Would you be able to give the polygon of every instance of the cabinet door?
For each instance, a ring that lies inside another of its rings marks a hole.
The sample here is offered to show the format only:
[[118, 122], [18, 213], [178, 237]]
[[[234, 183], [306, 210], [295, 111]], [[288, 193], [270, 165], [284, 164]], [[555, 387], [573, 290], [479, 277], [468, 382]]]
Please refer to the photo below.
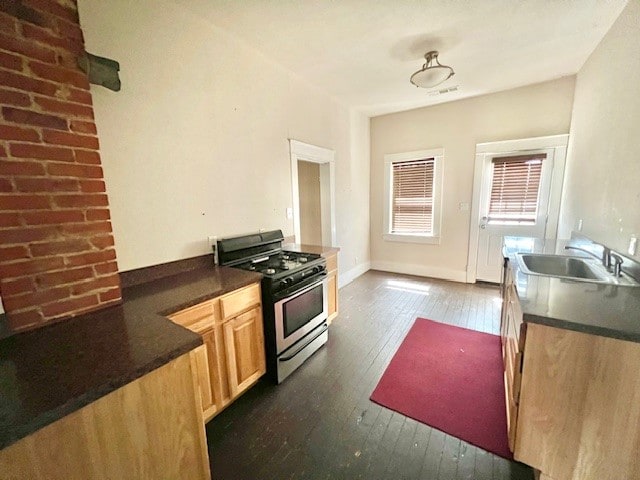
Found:
[[215, 413], [215, 407], [214, 400], [210, 378], [210, 374], [206, 339], [207, 335], [203, 335], [203, 339], [206, 343], [190, 352], [191, 365], [194, 378], [195, 385], [201, 399], [202, 405], [203, 417], [207, 417], [209, 413]]
[[228, 321], [223, 324], [229, 387], [232, 398], [236, 397], [254, 383], [266, 372], [262, 314], [261, 308], [257, 307]]
[[338, 314], [339, 307], [338, 304], [338, 284], [337, 279], [338, 273], [337, 254], [326, 256], [327, 279], [328, 301], [328, 322], [330, 323]]
[[217, 324], [205, 338], [205, 343], [207, 347], [210, 378], [210, 383], [212, 387], [213, 398], [217, 408], [212, 414], [222, 409], [231, 402], [231, 397], [228, 380], [226, 352], [223, 329], [223, 325]]
[[329, 321], [333, 320], [337, 316], [338, 310], [338, 292], [337, 277], [337, 273], [333, 273], [328, 275], [327, 279], [328, 301], [328, 317]]
[[507, 311], [510, 300], [510, 286], [512, 282], [511, 271], [509, 265], [509, 260], [505, 257], [503, 267], [503, 282], [501, 286], [502, 307], [501, 312], [500, 333], [502, 346], [503, 360], [506, 368], [506, 352], [507, 330], [508, 326], [507, 319]]
[[506, 324], [507, 330], [506, 334], [505, 355], [505, 378], [506, 382], [505, 386], [507, 399], [507, 420], [509, 447], [513, 453], [515, 444], [517, 419], [521, 380], [522, 360], [522, 351], [519, 344], [518, 337], [519, 333], [515, 326], [522, 324], [522, 314], [519, 305], [518, 299], [511, 285], [508, 290], [512, 292], [508, 294], [509, 300], [506, 311]]

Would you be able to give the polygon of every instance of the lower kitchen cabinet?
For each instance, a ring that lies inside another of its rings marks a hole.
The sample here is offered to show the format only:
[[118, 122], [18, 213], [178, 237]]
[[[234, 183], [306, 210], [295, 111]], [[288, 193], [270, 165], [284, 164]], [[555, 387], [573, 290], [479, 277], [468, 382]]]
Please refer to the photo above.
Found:
[[256, 283], [225, 295], [212, 299], [169, 316], [171, 320], [202, 335], [204, 346], [192, 353], [192, 364], [198, 380], [204, 421], [208, 421], [256, 382], [266, 371], [263, 325], [260, 290], [260, 284]]
[[517, 460], [529, 464], [554, 480], [576, 479], [585, 480], [618, 479], [640, 479], [640, 461], [638, 455], [640, 448], [640, 369], [640, 343], [621, 340], [536, 324], [530, 324], [527, 329], [516, 440], [514, 455]]
[[509, 448], [513, 452], [515, 448], [515, 444], [522, 369], [522, 355], [526, 334], [526, 326], [523, 322], [522, 312], [512, 276], [511, 270], [508, 266], [508, 260], [505, 260], [505, 267], [503, 274], [502, 294], [503, 298], [500, 332], [502, 347], [504, 370], [505, 398]]
[[221, 326], [215, 326], [200, 333], [203, 340], [203, 345], [191, 353], [193, 369], [195, 373], [198, 387], [202, 401], [203, 416], [206, 421], [214, 416], [230, 403], [231, 399], [227, 383], [226, 370], [227, 363], [224, 352], [224, 340]]
[[330, 254], [325, 254], [326, 261], [327, 277], [328, 303], [328, 322], [330, 323], [339, 314], [338, 295], [338, 270], [337, 253], [332, 253]]
[[201, 399], [202, 407], [205, 416], [211, 413], [215, 413], [217, 406], [213, 395], [213, 391], [210, 379], [210, 372], [207, 349], [206, 343], [190, 352], [190, 358], [195, 384]]
[[257, 307], [228, 321], [224, 325], [224, 341], [226, 352], [228, 380], [232, 398], [239, 395], [257, 381], [266, 372], [263, 329], [261, 308]]
[[197, 480], [211, 479], [204, 425], [201, 420], [200, 401], [194, 394], [191, 353], [187, 353], [24, 438], [0, 451], [0, 478], [40, 480], [133, 479], [147, 480], [187, 478]]
[[632, 342], [534, 323], [523, 323], [523, 316], [510, 269], [506, 263], [503, 281], [503, 307], [501, 321], [509, 444], [515, 459], [533, 467], [541, 472], [541, 479], [566, 480], [640, 479], [640, 461], [637, 453], [640, 449], [640, 368], [640, 343]]

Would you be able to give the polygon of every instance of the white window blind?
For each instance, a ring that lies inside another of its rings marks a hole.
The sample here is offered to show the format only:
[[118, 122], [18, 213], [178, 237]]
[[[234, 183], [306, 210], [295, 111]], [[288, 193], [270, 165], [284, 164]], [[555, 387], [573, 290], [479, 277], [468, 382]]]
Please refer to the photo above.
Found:
[[543, 159], [546, 159], [546, 154], [534, 154], [492, 158], [493, 168], [493, 174], [488, 216], [488, 222], [512, 222], [533, 224], [536, 220]]
[[434, 178], [435, 158], [424, 159], [392, 163], [392, 188], [391, 233], [406, 234], [422, 234], [431, 235], [433, 231]]

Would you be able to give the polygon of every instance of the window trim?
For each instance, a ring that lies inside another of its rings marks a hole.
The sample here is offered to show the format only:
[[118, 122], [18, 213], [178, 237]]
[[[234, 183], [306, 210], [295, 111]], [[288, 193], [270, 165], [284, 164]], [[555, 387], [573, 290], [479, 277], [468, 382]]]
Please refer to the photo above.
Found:
[[[384, 212], [383, 239], [387, 241], [413, 243], [440, 244], [441, 224], [442, 194], [442, 187], [444, 148], [425, 150], [392, 154], [387, 154], [383, 157], [385, 162], [384, 169]], [[432, 222], [433, 228], [432, 234], [405, 234], [391, 233], [391, 218], [392, 210], [391, 206], [393, 193], [392, 180], [392, 163], [426, 159], [427, 158], [434, 158], [433, 197], [433, 214]]]

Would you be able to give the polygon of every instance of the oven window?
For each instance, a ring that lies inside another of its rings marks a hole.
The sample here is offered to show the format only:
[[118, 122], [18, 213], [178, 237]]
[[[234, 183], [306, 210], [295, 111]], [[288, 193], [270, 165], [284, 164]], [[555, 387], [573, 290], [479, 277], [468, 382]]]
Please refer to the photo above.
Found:
[[320, 284], [307, 292], [283, 304], [284, 337], [286, 338], [317, 316], [323, 312], [323, 285]]

